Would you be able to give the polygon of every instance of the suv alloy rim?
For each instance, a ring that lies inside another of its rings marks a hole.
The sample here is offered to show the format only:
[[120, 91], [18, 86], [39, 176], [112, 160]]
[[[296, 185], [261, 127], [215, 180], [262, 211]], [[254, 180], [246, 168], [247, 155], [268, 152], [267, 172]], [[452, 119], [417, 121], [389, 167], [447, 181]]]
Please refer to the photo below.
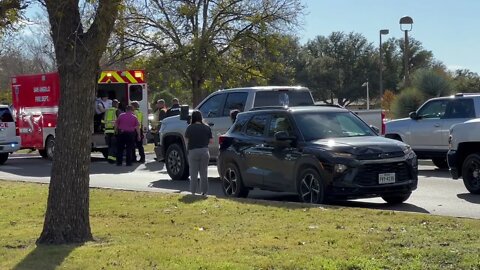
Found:
[[476, 189], [479, 189], [480, 187], [480, 163], [476, 160], [471, 160], [468, 169], [469, 179], [470, 177], [469, 182], [470, 186]]
[[315, 203], [319, 201], [321, 190], [320, 184], [318, 179], [311, 173], [306, 173], [308, 174], [305, 174], [301, 181], [300, 188], [300, 193], [302, 201], [305, 202]]
[[228, 168], [225, 172], [223, 179], [223, 186], [224, 190], [227, 195], [232, 195], [236, 193], [237, 189], [237, 179], [236, 172], [230, 168]]
[[181, 164], [181, 160], [178, 151], [174, 150], [171, 150], [168, 156], [168, 165], [170, 169], [170, 171], [174, 174], [178, 174], [180, 170]]

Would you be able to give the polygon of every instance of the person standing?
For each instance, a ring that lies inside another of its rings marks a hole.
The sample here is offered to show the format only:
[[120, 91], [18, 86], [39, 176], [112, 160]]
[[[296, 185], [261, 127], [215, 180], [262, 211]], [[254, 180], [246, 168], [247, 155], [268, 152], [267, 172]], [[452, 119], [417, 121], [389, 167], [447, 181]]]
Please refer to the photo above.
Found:
[[[145, 156], [143, 142], [144, 135], [143, 132], [143, 114], [139, 109], [139, 103], [136, 101], [132, 101], [131, 104], [134, 110], [134, 115], [136, 116], [140, 126], [139, 130], [140, 130], [139, 134], [137, 134], [135, 142], [135, 147], [133, 148], [132, 155], [133, 161], [136, 162], [145, 163]], [[136, 149], [138, 149], [139, 154], [140, 158], [141, 159], [137, 160], [136, 155]]]
[[197, 110], [192, 113], [191, 124], [186, 128], [185, 137], [187, 139], [188, 149], [188, 157], [190, 177], [190, 190], [192, 194], [195, 194], [197, 190], [198, 178], [198, 174], [200, 174], [200, 189], [202, 195], [206, 195], [208, 191], [208, 165], [210, 156], [208, 147], [209, 143], [212, 143], [212, 132], [210, 127], [203, 123], [202, 113]]
[[97, 98], [95, 105], [94, 127], [94, 132], [102, 132], [104, 127], [103, 118], [104, 120], [105, 113], [107, 109], [111, 106], [111, 101], [109, 101], [108, 96], [105, 92], [101, 96], [101, 98]]
[[110, 163], [115, 163], [116, 159], [116, 148], [117, 146], [115, 134], [115, 123], [118, 117], [120, 112], [118, 108], [119, 103], [116, 99], [112, 101], [112, 107], [108, 108], [105, 112], [105, 116], [104, 120], [105, 128], [104, 132], [105, 134], [105, 140], [108, 147], [108, 151], [107, 160]]
[[155, 145], [159, 145], [159, 132], [161, 125], [162, 120], [166, 117], [167, 108], [166, 110], [166, 108], [164, 99], [159, 99], [156, 104], [157, 115], [156, 116], [157, 120], [155, 124], [156, 124], [155, 128], [154, 139], [154, 143]]
[[181, 107], [180, 109], [179, 100], [176, 98], [175, 97], [172, 101], [172, 106], [168, 109], [166, 113], [166, 117], [175, 116], [180, 114]]
[[132, 149], [134, 149], [135, 139], [140, 140], [140, 125], [138, 119], [134, 114], [132, 105], [128, 105], [126, 108], [126, 112], [120, 114], [115, 123], [115, 125], [117, 136], [117, 153], [116, 162], [117, 166], [122, 166], [123, 158], [123, 154], [126, 150], [126, 165], [131, 167], [132, 163]]

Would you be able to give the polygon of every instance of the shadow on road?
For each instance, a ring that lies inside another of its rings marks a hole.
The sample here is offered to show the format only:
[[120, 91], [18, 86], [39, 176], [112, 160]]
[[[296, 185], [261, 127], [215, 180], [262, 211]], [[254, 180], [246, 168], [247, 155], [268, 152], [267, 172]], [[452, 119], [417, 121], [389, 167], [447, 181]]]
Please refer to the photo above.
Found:
[[395, 205], [391, 205], [386, 203], [360, 202], [362, 201], [336, 201], [332, 203], [339, 206], [354, 207], [365, 208], [383, 210], [389, 210], [398, 211], [411, 212], [426, 213], [430, 213], [430, 212], [423, 208], [408, 203], [404, 203]]
[[35, 249], [28, 254], [24, 259], [13, 268], [15, 270], [30, 269], [34, 269], [53, 270], [58, 268], [74, 249], [78, 247], [78, 245], [67, 245], [53, 246], [37, 245]]
[[440, 169], [436, 168], [434, 169], [423, 169], [418, 171], [418, 175], [421, 176], [428, 178], [437, 178], [435, 177], [444, 178], [449, 178], [451, 177], [448, 169]]
[[480, 195], [476, 194], [467, 193], [463, 193], [461, 194], [457, 194], [457, 197], [471, 203], [478, 204], [480, 204]]

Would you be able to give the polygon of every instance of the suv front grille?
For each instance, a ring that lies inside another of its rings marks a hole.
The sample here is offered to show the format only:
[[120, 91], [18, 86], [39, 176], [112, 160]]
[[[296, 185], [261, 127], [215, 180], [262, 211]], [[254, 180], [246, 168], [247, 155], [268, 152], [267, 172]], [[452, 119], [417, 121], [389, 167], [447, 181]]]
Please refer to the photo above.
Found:
[[378, 185], [378, 178], [380, 173], [395, 173], [395, 183], [404, 182], [412, 179], [410, 171], [406, 162], [394, 162], [392, 163], [366, 164], [359, 168], [357, 175], [354, 180], [354, 183], [364, 186], [371, 186]]

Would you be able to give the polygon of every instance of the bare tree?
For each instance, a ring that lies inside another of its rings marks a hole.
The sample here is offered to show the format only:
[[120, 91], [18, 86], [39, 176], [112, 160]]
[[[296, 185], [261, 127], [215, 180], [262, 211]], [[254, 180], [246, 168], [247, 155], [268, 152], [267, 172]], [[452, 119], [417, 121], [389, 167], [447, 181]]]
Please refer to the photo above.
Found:
[[202, 89], [206, 77], [213, 71], [219, 58], [236, 46], [238, 41], [247, 38], [255, 40], [257, 36], [271, 32], [289, 30], [298, 24], [298, 16], [303, 12], [303, 6], [300, 0], [177, 0], [170, 1], [161, 0], [149, 0], [127, 4], [128, 10], [127, 20], [126, 43], [133, 43], [145, 48], [153, 49], [166, 57], [161, 59], [169, 59], [174, 67], [190, 85], [194, 104], [198, 104], [206, 94]]
[[84, 27], [87, 20], [82, 19], [79, 7], [79, 0], [44, 0], [48, 12], [60, 81], [61, 97], [59, 107], [55, 152], [52, 168], [44, 227], [37, 243], [46, 244], [81, 243], [92, 239], [89, 217], [89, 190], [90, 142], [93, 129], [91, 123], [93, 115], [92, 105], [94, 101], [96, 80], [100, 58], [104, 52], [118, 12], [119, 0], [100, 0], [96, 2], [94, 15], [87, 31]]

